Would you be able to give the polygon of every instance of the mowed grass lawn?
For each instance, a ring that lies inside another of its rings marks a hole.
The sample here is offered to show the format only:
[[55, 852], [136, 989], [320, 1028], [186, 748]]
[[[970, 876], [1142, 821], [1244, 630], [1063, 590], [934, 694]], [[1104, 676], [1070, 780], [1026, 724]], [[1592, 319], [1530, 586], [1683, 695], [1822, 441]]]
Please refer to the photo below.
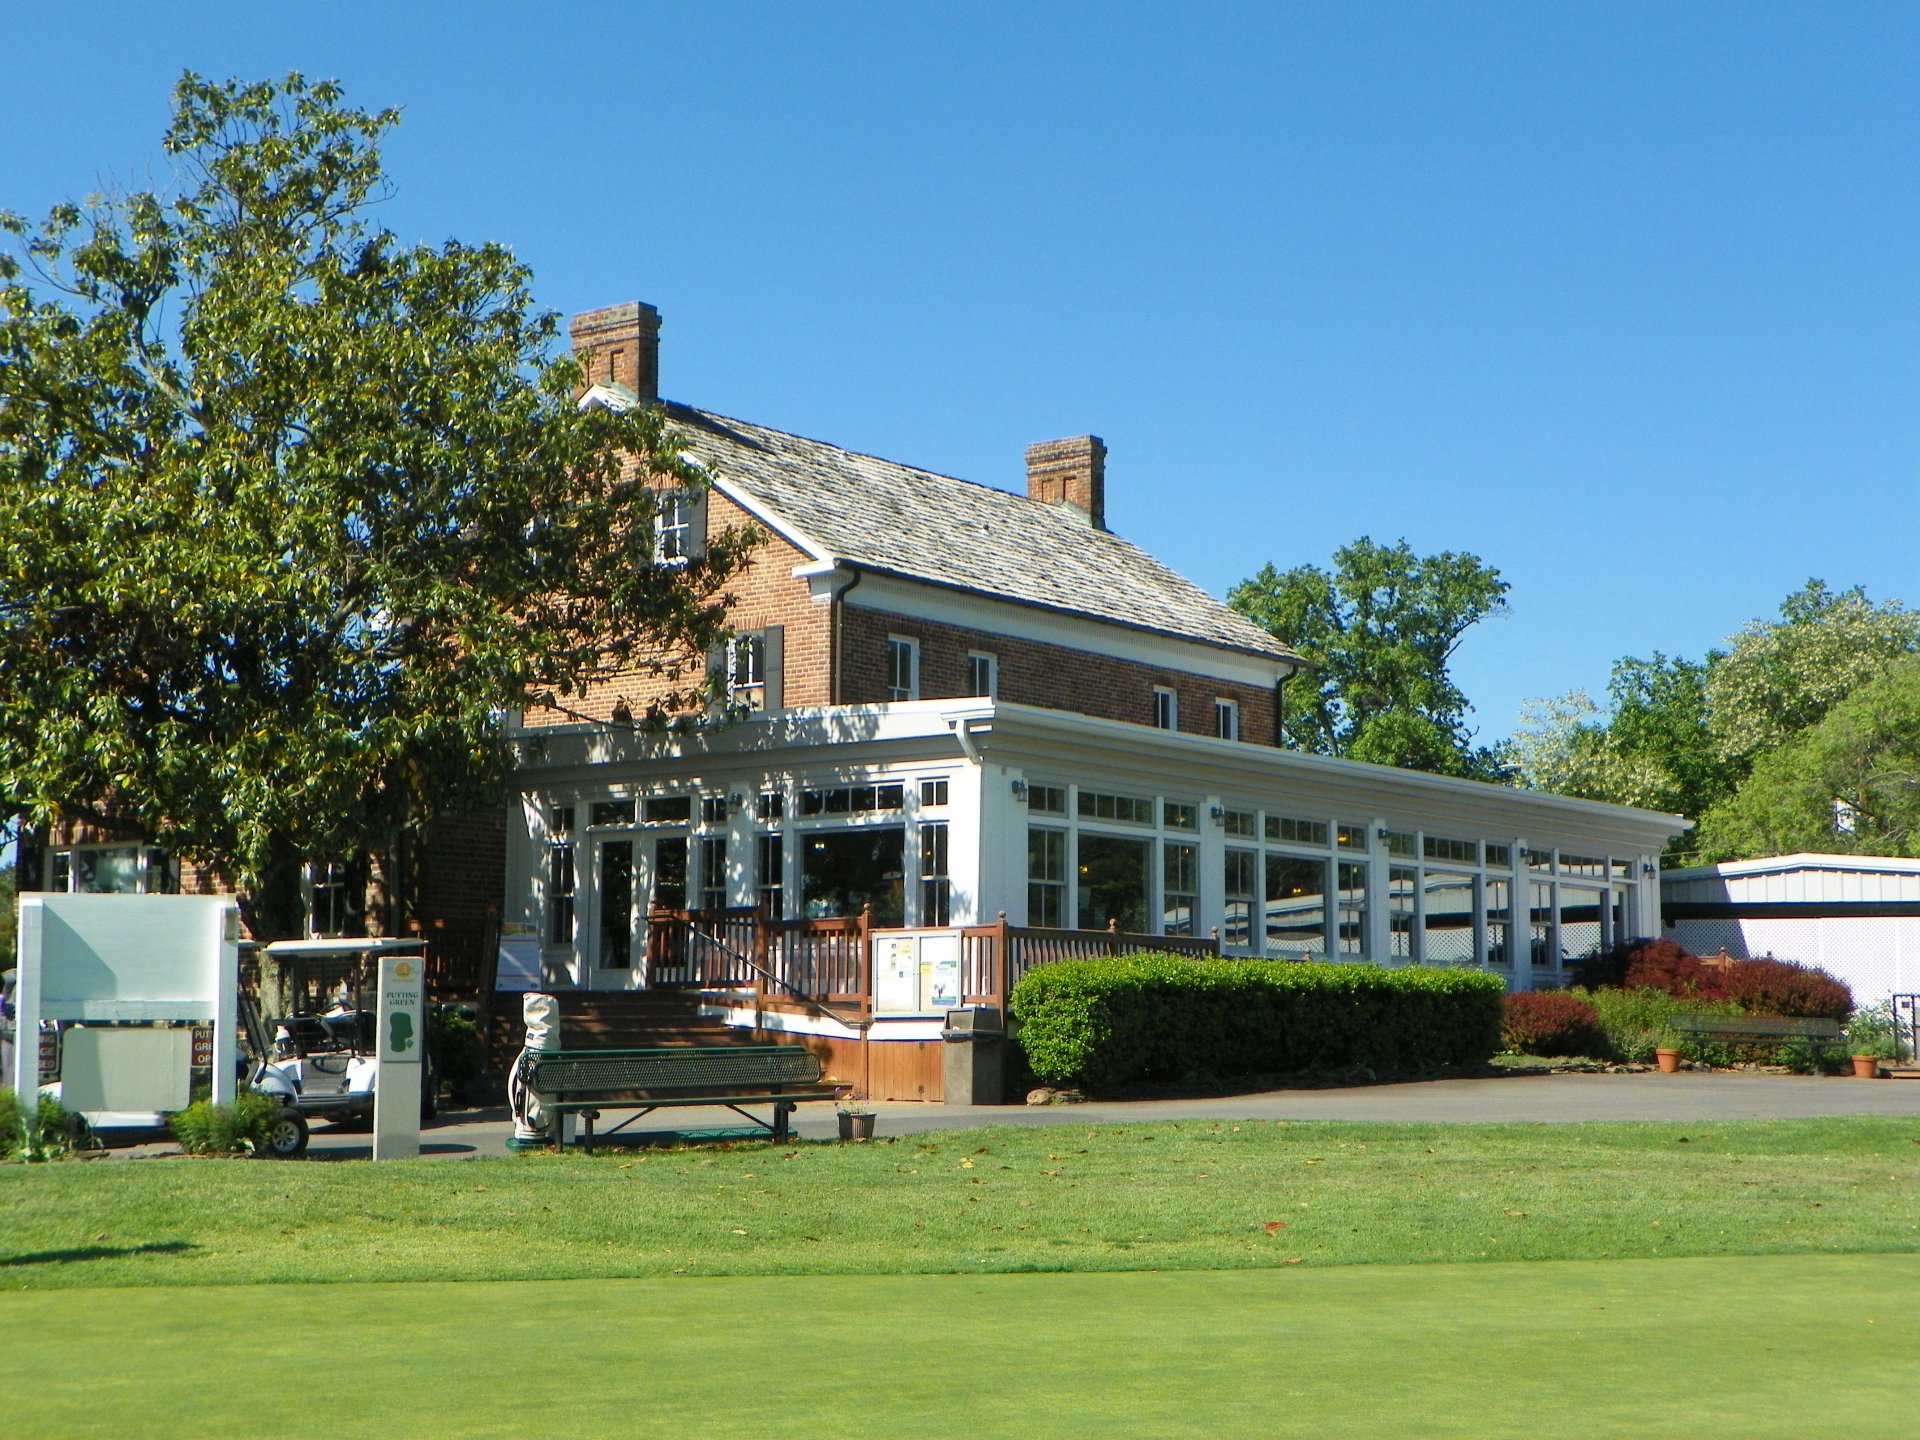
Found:
[[1851, 1119], [1699, 1125], [1437, 1126], [1216, 1123], [980, 1129], [860, 1146], [735, 1147], [402, 1164], [143, 1161], [0, 1168], [0, 1375], [8, 1436], [249, 1435], [263, 1428], [333, 1436], [804, 1435], [1612, 1436], [1635, 1431], [1723, 1436], [1902, 1435], [1920, 1370], [1920, 1121]]

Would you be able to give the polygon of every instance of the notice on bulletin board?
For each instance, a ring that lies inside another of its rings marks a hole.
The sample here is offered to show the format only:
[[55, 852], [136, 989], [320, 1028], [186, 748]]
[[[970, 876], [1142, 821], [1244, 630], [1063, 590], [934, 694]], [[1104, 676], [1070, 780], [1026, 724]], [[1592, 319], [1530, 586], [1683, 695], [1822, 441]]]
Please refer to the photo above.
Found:
[[910, 935], [888, 935], [876, 939], [873, 948], [875, 994], [875, 1010], [885, 1013], [915, 1013], [919, 1008], [919, 963], [917, 937]]
[[959, 1006], [961, 1002], [961, 969], [960, 936], [948, 934], [922, 936], [920, 954], [922, 974], [925, 978], [923, 989], [923, 1009], [938, 1011]]

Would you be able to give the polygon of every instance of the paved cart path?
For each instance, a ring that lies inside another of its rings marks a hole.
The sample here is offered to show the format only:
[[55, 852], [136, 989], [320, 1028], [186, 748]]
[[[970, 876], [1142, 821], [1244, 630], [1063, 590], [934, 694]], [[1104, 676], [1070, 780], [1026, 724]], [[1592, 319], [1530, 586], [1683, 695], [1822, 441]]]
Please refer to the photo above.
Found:
[[[1397, 1122], [1563, 1122], [1637, 1120], [1695, 1122], [1861, 1115], [1910, 1117], [1920, 1122], [1920, 1081], [1860, 1080], [1729, 1071], [1708, 1073], [1540, 1074], [1277, 1091], [1227, 1096], [1042, 1106], [971, 1107], [875, 1102], [880, 1137], [993, 1124], [1110, 1124], [1162, 1120], [1323, 1120]], [[428, 1123], [421, 1151], [428, 1158], [503, 1154], [511, 1128], [503, 1110], [455, 1112]], [[314, 1129], [310, 1153], [316, 1158], [366, 1158], [371, 1152], [366, 1132], [340, 1132], [322, 1124]], [[799, 1110], [793, 1130], [804, 1139], [827, 1139], [837, 1132], [832, 1107], [812, 1104]], [[682, 1110], [675, 1122], [690, 1129], [739, 1123], [725, 1110]]]

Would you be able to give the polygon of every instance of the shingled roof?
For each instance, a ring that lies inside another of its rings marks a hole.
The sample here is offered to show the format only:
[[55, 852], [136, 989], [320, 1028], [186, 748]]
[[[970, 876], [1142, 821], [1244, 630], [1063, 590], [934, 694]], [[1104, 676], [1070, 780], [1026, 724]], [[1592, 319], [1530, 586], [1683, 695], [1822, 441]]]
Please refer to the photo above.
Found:
[[884, 460], [667, 401], [668, 420], [717, 487], [817, 559], [1239, 651], [1298, 666], [1305, 664], [1296, 652], [1125, 540], [1022, 495]]

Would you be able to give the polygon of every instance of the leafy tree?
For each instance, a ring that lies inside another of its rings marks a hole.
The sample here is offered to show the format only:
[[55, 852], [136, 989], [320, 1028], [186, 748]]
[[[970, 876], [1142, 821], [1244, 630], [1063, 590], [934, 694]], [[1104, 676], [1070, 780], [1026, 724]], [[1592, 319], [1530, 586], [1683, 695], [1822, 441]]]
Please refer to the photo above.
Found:
[[1465, 720], [1468, 702], [1448, 674], [1448, 663], [1465, 633], [1479, 620], [1505, 611], [1508, 586], [1497, 570], [1469, 554], [1449, 552], [1417, 557], [1404, 540], [1389, 548], [1364, 537], [1336, 552], [1332, 572], [1308, 564], [1280, 573], [1271, 564], [1229, 592], [1228, 604], [1296, 649], [1314, 668], [1289, 682], [1285, 693], [1287, 739], [1300, 750], [1434, 772], [1492, 778], [1495, 763], [1487, 750], [1474, 750]]
[[1681, 814], [1698, 815], [1731, 792], [1739, 771], [1719, 753], [1706, 727], [1706, 683], [1712, 661], [1702, 664], [1655, 653], [1650, 659], [1624, 658], [1613, 666], [1605, 714], [1583, 690], [1553, 699], [1527, 701], [1508, 751], [1522, 784], [1534, 789]]
[[1808, 851], [1920, 856], [1920, 655], [1897, 659], [1883, 676], [1860, 685], [1820, 720], [1761, 758], [1738, 792], [1706, 813], [1700, 828], [1699, 850], [1707, 861]]
[[1896, 657], [1920, 651], [1920, 614], [1892, 600], [1876, 606], [1868, 601], [1861, 586], [1834, 593], [1821, 580], [1813, 579], [1783, 602], [1778, 622], [1752, 621], [1733, 638], [1729, 652], [1711, 665], [1707, 686], [1708, 714], [1721, 757], [1745, 769], [1793, 735], [1818, 723], [1830, 708], [1863, 682], [1882, 673]]
[[460, 806], [497, 802], [507, 763], [500, 712], [525, 703], [562, 705], [606, 675], [653, 666], [671, 674], [725, 636], [722, 589], [753, 537], [722, 536], [702, 558], [671, 567], [652, 563], [657, 488], [698, 486], [657, 413], [577, 408], [578, 367], [545, 358], [557, 342], [557, 318], [533, 307], [529, 272], [500, 245], [408, 245], [368, 222], [366, 207], [386, 194], [378, 142], [398, 116], [349, 108], [334, 83], [211, 83], [185, 75], [164, 145], [176, 168], [171, 194], [134, 193], [57, 206], [41, 224], [0, 214], [0, 410], [0, 814], [146, 834], [236, 885], [257, 935], [296, 933], [302, 860], [388, 849], [403, 828]]
[[0, 971], [14, 965], [17, 940], [17, 911], [16, 907], [17, 873], [14, 865], [8, 864], [0, 868]]

